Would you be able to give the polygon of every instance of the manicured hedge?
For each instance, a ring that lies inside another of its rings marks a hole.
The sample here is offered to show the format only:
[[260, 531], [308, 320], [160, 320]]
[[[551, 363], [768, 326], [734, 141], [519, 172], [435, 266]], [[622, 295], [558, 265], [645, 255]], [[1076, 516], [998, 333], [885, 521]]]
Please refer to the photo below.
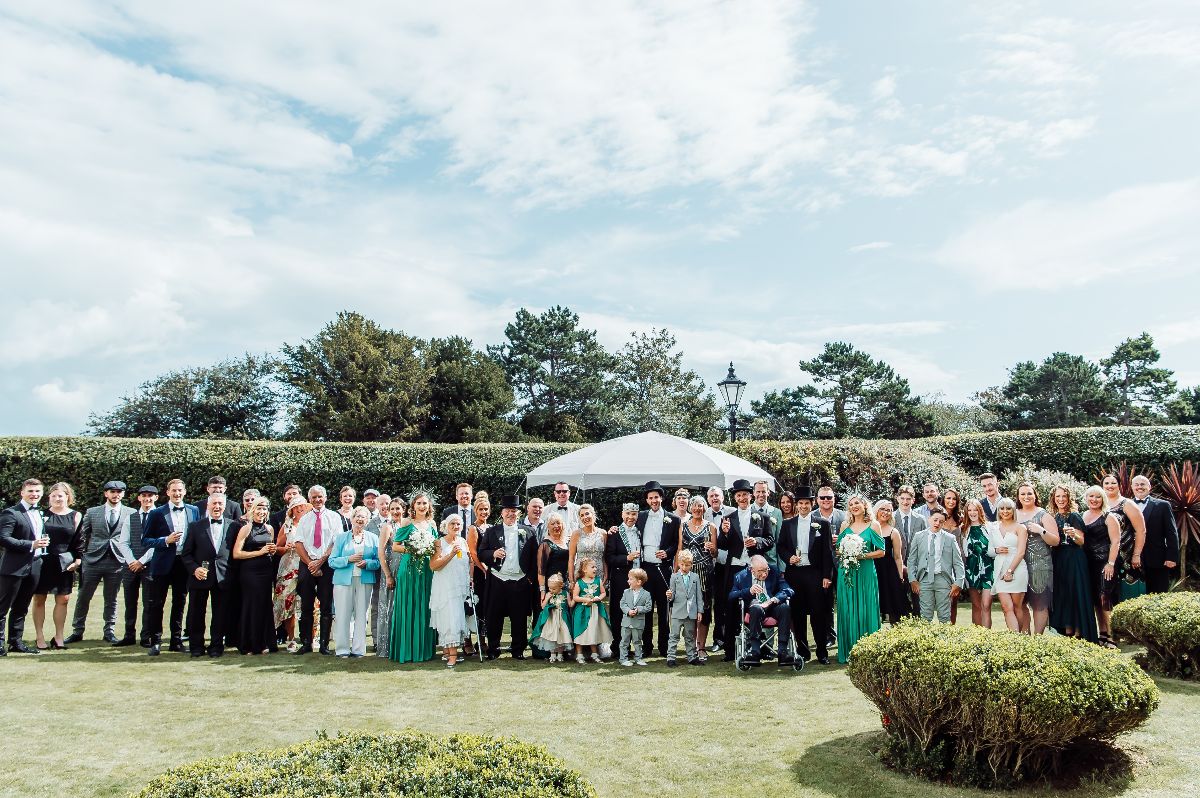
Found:
[[1165, 426], [1161, 427], [1102, 427], [971, 434], [913, 440], [913, 445], [956, 462], [974, 476], [987, 470], [998, 474], [1030, 462], [1041, 468], [1066, 472], [1091, 485], [1099, 471], [1124, 459], [1137, 466], [1159, 468], [1171, 462], [1200, 459], [1200, 426]]
[[1147, 651], [1136, 658], [1148, 670], [1167, 676], [1200, 681], [1200, 593], [1189, 592], [1148, 594], [1119, 603], [1112, 612], [1112, 630], [1119, 639], [1144, 645]]
[[466, 735], [440, 737], [414, 732], [375, 734], [352, 733], [334, 738], [325, 737], [286, 748], [235, 754], [225, 758], [203, 760], [163, 773], [136, 794], [139, 798], [248, 798], [252, 796], [287, 796], [293, 798], [324, 796], [427, 796], [431, 798], [595, 798], [596, 792], [581, 776], [541, 748], [514, 740]]
[[901, 484], [909, 483], [918, 486], [931, 480], [942, 486], [978, 492], [978, 484], [969, 474], [947, 459], [930, 453], [910, 442], [892, 441], [839, 440], [796, 442], [770, 441], [741, 441], [725, 447], [734, 454], [757, 464], [775, 476], [787, 487], [806, 482], [815, 488], [828, 483], [839, 495], [857, 489], [865, 492], [870, 499], [891, 496]]
[[1113, 652], [1082, 641], [1059, 637], [1029, 636], [971, 626], [935, 625], [913, 618], [897, 626], [862, 638], [852, 650], [848, 673], [852, 683], [878, 707], [887, 736], [883, 759], [896, 769], [934, 779], [979, 786], [1010, 786], [1023, 781], [1059, 775], [1097, 747], [1142, 724], [1158, 705], [1158, 689], [1140, 668]]

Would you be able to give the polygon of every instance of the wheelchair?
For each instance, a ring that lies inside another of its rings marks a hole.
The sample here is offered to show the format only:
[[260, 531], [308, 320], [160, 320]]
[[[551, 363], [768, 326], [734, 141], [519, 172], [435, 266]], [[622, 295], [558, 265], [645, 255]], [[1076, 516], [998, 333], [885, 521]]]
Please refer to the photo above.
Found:
[[[742, 621], [738, 634], [735, 638], [735, 665], [738, 671], [747, 672], [763, 661], [774, 660], [778, 658], [777, 652], [780, 632], [777, 619], [771, 617], [765, 618], [762, 627], [762, 640], [760, 648], [760, 663], [747, 662], [748, 653], [751, 648], [749, 633], [750, 614], [746, 608], [742, 608]], [[803, 671], [806, 662], [798, 655], [798, 650], [790, 624], [786, 632], [793, 658], [792, 668], [796, 672]]]

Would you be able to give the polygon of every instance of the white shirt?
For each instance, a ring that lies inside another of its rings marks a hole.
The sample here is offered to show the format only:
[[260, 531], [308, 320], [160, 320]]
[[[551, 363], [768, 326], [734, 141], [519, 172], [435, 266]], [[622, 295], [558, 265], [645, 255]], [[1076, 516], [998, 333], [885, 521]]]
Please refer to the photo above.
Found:
[[[738, 518], [743, 541], [747, 540], [750, 536], [749, 531], [751, 523], [752, 508], [748, 508], [745, 510], [738, 509], [735, 511]], [[739, 566], [747, 564], [749, 560], [749, 556], [744, 547], [741, 556], [732, 559], [730, 564]]]
[[800, 558], [799, 567], [807, 566], [811, 565], [808, 555], [809, 537], [811, 513], [806, 516], [797, 516], [797, 525], [796, 529], [797, 543], [797, 554]]
[[499, 570], [496, 574], [499, 578], [505, 581], [514, 581], [520, 579], [523, 575], [519, 561], [519, 531], [516, 525], [511, 526], [503, 525], [505, 556]]
[[40, 510], [36, 506], [30, 506], [23, 503], [27, 517], [34, 531], [34, 540], [29, 543], [34, 557], [44, 556], [46, 548], [34, 548], [32, 544], [42, 537], [42, 533], [44, 521]]
[[652, 563], [659, 563], [656, 552], [662, 549], [661, 542], [665, 517], [665, 511], [661, 508], [657, 511], [648, 511], [642, 534], [642, 543], [643, 559]]
[[[168, 503], [168, 514], [173, 532], [181, 534], [181, 536], [175, 545], [176, 552], [181, 553], [184, 544], [188, 522], [188, 514], [186, 510], [186, 506], [182, 503], [177, 505]], [[176, 508], [181, 508], [183, 512], [176, 512]]]
[[552, 505], [545, 509], [543, 513], [543, 519], [546, 519], [546, 514], [550, 512], [555, 513], [561, 516], [563, 520], [565, 531], [569, 534], [580, 527], [578, 505], [568, 502], [567, 506]]
[[215, 552], [219, 552], [221, 547], [221, 538], [224, 532], [224, 522], [223, 518], [214, 522], [211, 517], [207, 519], [209, 522], [209, 531], [213, 546]]
[[322, 537], [321, 546], [316, 546], [314, 536], [317, 513], [315, 509], [304, 515], [296, 524], [297, 531], [296, 540], [303, 544], [310, 560], [318, 560], [325, 556], [331, 548], [335, 537], [343, 531], [342, 516], [338, 513], [326, 507], [321, 513], [322, 521]]
[[933, 564], [933, 574], [936, 575], [942, 572], [941, 564], [942, 548], [944, 540], [943, 536], [949, 534], [940, 530], [934, 534], [930, 529], [929, 555]]

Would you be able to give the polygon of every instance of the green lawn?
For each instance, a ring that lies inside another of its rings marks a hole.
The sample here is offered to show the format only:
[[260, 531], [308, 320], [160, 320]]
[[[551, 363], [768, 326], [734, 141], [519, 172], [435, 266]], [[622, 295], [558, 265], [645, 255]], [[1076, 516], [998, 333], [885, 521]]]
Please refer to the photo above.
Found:
[[[801, 674], [768, 666], [746, 675], [723, 663], [669, 670], [657, 659], [648, 668], [500, 661], [483, 665], [475, 661], [448, 673], [439, 662], [403, 667], [371, 657], [351, 662], [317, 655], [192, 660], [177, 653], [149, 659], [142, 650], [85, 642], [65, 651], [0, 659], [8, 743], [0, 761], [0, 796], [118, 796], [136, 790], [156, 773], [198, 758], [302, 741], [318, 730], [413, 728], [429, 731], [506, 734], [543, 745], [590, 778], [602, 796], [839, 796], [952, 796], [984, 793], [950, 789], [895, 775], [878, 764], [869, 751], [881, 730], [877, 714], [845, 676], [844, 667], [811, 665]], [[1123, 739], [1137, 766], [1128, 785], [1092, 785], [1070, 793], [1079, 796], [1175, 796], [1200, 782], [1200, 686], [1159, 679], [1163, 703], [1144, 729]], [[99, 635], [98, 617], [89, 626], [88, 635]], [[1018, 795], [1054, 795], [1048, 789]]]

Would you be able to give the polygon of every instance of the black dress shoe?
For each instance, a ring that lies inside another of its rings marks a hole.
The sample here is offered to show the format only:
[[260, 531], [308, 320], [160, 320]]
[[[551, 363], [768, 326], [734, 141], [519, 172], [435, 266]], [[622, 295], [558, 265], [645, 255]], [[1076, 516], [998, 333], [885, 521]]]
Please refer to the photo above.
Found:
[[73, 633], [64, 639], [64, 643], [68, 645], [76, 643], [82, 642], [84, 638], [82, 633]]
[[522, 654], [513, 654], [511, 659], [518, 660], [524, 660], [526, 659], [526, 655]]
[[147, 652], [149, 656], [160, 656], [160, 645], [156, 643], [151, 643], [148, 648], [148, 652]]
[[10, 641], [8, 648], [10, 652], [30, 654], [36, 655], [41, 653], [35, 648], [30, 648], [21, 640], [14, 641]]
[[830, 662], [828, 656], [822, 655], [817, 657], [818, 663], [822, 665], [829, 665]]
[[136, 641], [134, 637], [126, 636], [112, 643], [112, 647], [125, 647], [134, 645]]
[[296, 655], [305, 655], [311, 653], [311, 645], [301, 645], [291, 654]]
[[143, 648], [149, 648], [151, 645], [151, 641], [147, 639], [143, 639], [139, 642], [139, 646]]
[[734, 653], [730, 650], [726, 650], [726, 652], [723, 658], [723, 662], [733, 662], [735, 659]]
[[334, 652], [330, 650], [327, 646], [322, 646], [319, 650], [320, 655], [332, 656]]
[[103, 638], [104, 642], [112, 644], [117, 642], [116, 634], [109, 632], [111, 633], [105, 633]]
[[168, 651], [182, 653], [184, 649], [182, 641], [178, 640], [172, 640], [168, 647]]
[[204, 656], [206, 652], [203, 650], [193, 650], [189, 653], [191, 658], [199, 658]]
[[7, 651], [4, 645], [0, 643], [0, 657], [8, 656], [7, 655]]
[[215, 648], [209, 650], [208, 655], [211, 658], [219, 658], [223, 656], [224, 652], [223, 648]]

